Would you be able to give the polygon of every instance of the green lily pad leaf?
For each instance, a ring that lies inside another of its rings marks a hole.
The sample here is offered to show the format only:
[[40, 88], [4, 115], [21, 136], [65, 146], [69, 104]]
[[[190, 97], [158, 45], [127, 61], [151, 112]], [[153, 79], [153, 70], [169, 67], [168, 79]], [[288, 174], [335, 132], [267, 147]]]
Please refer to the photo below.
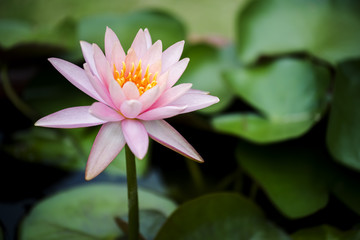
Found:
[[[61, 168], [65, 170], [77, 170], [81, 171], [85, 170], [86, 162], [92, 146], [98, 131], [97, 127], [90, 128], [68, 129], [53, 129], [37, 127], [33, 127], [28, 130], [16, 133], [13, 137], [14, 139], [14, 143], [5, 147], [6, 150], [16, 158], [26, 161], [48, 165]], [[126, 171], [125, 150], [123, 149], [107, 168], [105, 171], [111, 174], [122, 175], [126, 175]], [[148, 167], [150, 153], [148, 153], [144, 159], [136, 161], [137, 174], [140, 176], [144, 174]]]
[[322, 226], [299, 230], [293, 234], [292, 235], [293, 240], [355, 240], [359, 239], [360, 235], [360, 230], [358, 229], [351, 230], [349, 231], [343, 232], [331, 226], [326, 225], [322, 225]]
[[[115, 239], [119, 239], [123, 234], [115, 222], [115, 217], [126, 215], [128, 207], [126, 186], [115, 184], [91, 184], [83, 186], [77, 187], [59, 193], [42, 201], [35, 206], [25, 218], [20, 227], [20, 240], [51, 239], [57, 240], [70, 239]], [[154, 210], [163, 215], [168, 216], [175, 210], [176, 206], [173, 202], [165, 198], [139, 188], [139, 208], [142, 210]], [[144, 231], [142, 223], [139, 230], [145, 235], [148, 235]]]
[[4, 19], [0, 20], [0, 33], [2, 37], [0, 41], [0, 45], [5, 48], [8, 48], [14, 45], [19, 42], [25, 41], [31, 34], [31, 26], [27, 23], [19, 20], [7, 19]]
[[190, 58], [190, 62], [188, 68], [180, 79], [178, 83], [192, 83], [194, 89], [197, 89], [208, 92], [212, 95], [219, 97], [220, 102], [214, 105], [198, 111], [204, 113], [212, 113], [221, 111], [228, 106], [233, 98], [233, 95], [224, 82], [223, 77], [223, 71], [228, 68], [234, 65], [236, 58], [234, 55], [234, 50], [232, 46], [221, 49], [211, 46], [203, 44], [197, 44], [199, 45], [194, 45], [187, 48], [183, 55]]
[[140, 28], [148, 28], [150, 32], [153, 42], [159, 39], [161, 39], [164, 49], [178, 41], [185, 39], [185, 31], [184, 27], [180, 22], [170, 15], [164, 13], [152, 11], [141, 11], [132, 13], [112, 15], [110, 14], [93, 16], [82, 19], [79, 23], [78, 31], [80, 39], [93, 43], [97, 43], [99, 46], [103, 46], [104, 38], [104, 34], [107, 26], [111, 28], [118, 36], [125, 51], [129, 48], [136, 34]]
[[264, 144], [265, 143], [271, 143], [297, 137], [308, 131], [314, 124], [314, 119], [307, 119], [269, 120], [261, 116], [251, 113], [234, 113], [230, 114], [225, 114], [212, 118], [212, 124], [215, 129], [220, 132], [239, 137], [244, 138], [252, 142]]
[[239, 69], [227, 72], [225, 79], [235, 94], [259, 111], [264, 117], [253, 114], [233, 114], [216, 117], [213, 122], [215, 129], [223, 132], [240, 136], [255, 142], [264, 143], [278, 141], [299, 136], [309, 130], [314, 123], [319, 120], [326, 105], [327, 99], [327, 92], [330, 76], [328, 71], [323, 67], [314, 65], [308, 61], [289, 59], [281, 59], [276, 61], [257, 67]]
[[327, 0], [315, 2], [311, 0], [294, 0], [290, 1], [274, 0], [259, 0], [250, 2], [247, 7], [240, 12], [237, 22], [238, 36], [237, 43], [240, 59], [246, 63], [252, 63], [258, 59], [261, 55], [276, 55], [297, 52], [306, 52], [333, 63], [358, 56], [360, 56], [360, 50], [359, 46], [360, 38], [360, 6], [359, 1], [354, 0], [344, 1], [337, 1]]
[[269, 240], [290, 240], [290, 238], [281, 230], [266, 220], [262, 212], [255, 204], [238, 194], [230, 193], [219, 193], [203, 196], [185, 203], [176, 210], [167, 220], [160, 230], [155, 240], [167, 240], [169, 239], [176, 240], [185, 239], [198, 240], [238, 239]]
[[360, 101], [360, 97], [359, 93], [360, 89], [360, 60], [351, 62], [347, 62], [339, 66], [336, 81], [332, 107], [331, 109], [327, 135], [327, 143], [329, 151], [336, 160], [345, 165], [353, 169], [360, 170], [360, 151], [358, 144], [360, 141], [360, 112], [358, 108]]
[[341, 236], [343, 235], [341, 231], [333, 227], [327, 225], [323, 225], [323, 226], [300, 230], [293, 234], [292, 236], [293, 240], [338, 240], [342, 239]]
[[333, 188], [333, 192], [337, 198], [338, 198], [351, 209], [359, 215], [360, 215], [360, 204], [359, 206], [360, 198], [360, 190], [358, 186], [360, 185], [360, 177], [357, 175], [353, 174], [353, 175], [347, 173], [343, 173], [337, 177], [337, 181], [334, 184]]
[[323, 67], [314, 65], [308, 61], [287, 58], [278, 60], [264, 65], [251, 68], [244, 68], [228, 72], [226, 80], [236, 95], [243, 99], [266, 116], [273, 119], [282, 118], [310, 118], [319, 113], [319, 109], [322, 109], [326, 100], [326, 94], [329, 84], [330, 76], [328, 71]]
[[237, 158], [241, 165], [260, 185], [273, 203], [281, 213], [289, 218], [300, 218], [312, 214], [326, 206], [328, 201], [329, 183], [329, 179], [332, 175], [332, 171], [329, 167], [323, 156], [316, 152], [308, 150], [310, 148], [286, 146], [285, 145], [259, 146], [242, 142], [237, 150], [236, 154]]
[[[72, 20], [67, 18], [51, 25], [46, 25], [38, 26], [25, 21], [14, 19], [4, 19], [0, 20], [0, 35], [5, 36], [0, 39], [0, 46], [6, 49], [8, 49], [20, 44], [23, 45], [27, 44], [30, 46], [25, 50], [29, 53], [29, 52], [33, 54], [39, 54], [31, 51], [31, 44], [39, 44], [48, 49], [51, 49], [50, 46], [55, 46], [59, 48], [66, 49], [71, 49], [75, 48], [78, 44], [75, 39], [75, 22]], [[45, 50], [36, 48], [36, 50], [44, 51]]]

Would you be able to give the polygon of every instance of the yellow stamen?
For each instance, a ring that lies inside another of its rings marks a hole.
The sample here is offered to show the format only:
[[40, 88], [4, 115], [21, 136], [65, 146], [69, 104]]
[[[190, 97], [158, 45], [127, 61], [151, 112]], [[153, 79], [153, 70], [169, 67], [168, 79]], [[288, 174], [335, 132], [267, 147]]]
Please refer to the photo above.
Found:
[[144, 75], [141, 64], [141, 60], [140, 59], [135, 70], [135, 63], [131, 63], [131, 70], [128, 72], [126, 71], [127, 69], [125, 62], [122, 62], [122, 68], [119, 73], [114, 63], [114, 72], [113, 74], [115, 79], [119, 84], [122, 88], [125, 83], [130, 81], [134, 83], [137, 87], [139, 91], [140, 96], [141, 95], [148, 90], [157, 85], [157, 81], [158, 72], [155, 73], [153, 77], [151, 77], [153, 74], [149, 72], [149, 65], [147, 66]]

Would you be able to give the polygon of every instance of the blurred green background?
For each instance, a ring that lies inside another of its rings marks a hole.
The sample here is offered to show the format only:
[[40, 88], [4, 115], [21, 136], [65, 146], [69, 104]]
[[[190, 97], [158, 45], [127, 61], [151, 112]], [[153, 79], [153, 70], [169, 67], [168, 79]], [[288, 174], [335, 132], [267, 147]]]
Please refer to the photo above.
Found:
[[0, 141], [2, 162], [0, 210], [0, 239], [102, 239], [127, 239], [115, 219], [126, 221], [125, 171], [124, 152], [119, 155], [102, 174], [90, 183], [84, 181], [84, 170], [87, 158], [99, 127], [72, 130], [36, 128], [32, 124], [42, 116], [67, 107], [90, 104], [94, 102], [67, 82], [47, 61], [47, 57], [58, 57], [82, 66], [83, 62], [79, 41], [83, 40], [103, 46], [105, 27], [110, 26], [127, 50], [139, 28], [148, 28], [154, 41], [161, 39], [165, 48], [180, 40], [186, 41], [183, 57], [190, 57], [190, 64], [178, 83], [191, 82], [194, 88], [206, 91], [220, 98], [220, 102], [210, 108], [169, 119], [170, 123], [195, 147], [205, 160], [204, 164], [196, 164], [153, 142], [146, 159], [136, 162], [140, 187], [141, 231], [146, 239], [175, 239], [338, 240], [359, 240], [360, 233], [360, 100], [360, 2], [356, 0], [307, 0], [177, 1], [173, 0], [129, 1], [42, 0], [0, 1], [0, 25], [1, 105], [2, 109]]

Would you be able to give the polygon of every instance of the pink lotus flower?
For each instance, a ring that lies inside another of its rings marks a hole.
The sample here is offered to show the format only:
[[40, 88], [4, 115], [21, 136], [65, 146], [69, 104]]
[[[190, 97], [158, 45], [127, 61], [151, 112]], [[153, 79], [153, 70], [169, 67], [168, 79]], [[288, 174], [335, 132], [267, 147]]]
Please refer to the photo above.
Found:
[[64, 109], [42, 118], [35, 123], [36, 126], [59, 128], [73, 128], [93, 126], [103, 124], [93, 144], [86, 167], [85, 177], [88, 181], [101, 173], [119, 153], [126, 143], [136, 157], [141, 159], [146, 155], [148, 148], [149, 136], [156, 141], [169, 148], [178, 152], [191, 159], [202, 162], [202, 158], [190, 144], [172, 127], [162, 119], [204, 108], [219, 101], [218, 97], [210, 96], [205, 92], [191, 89], [192, 84], [187, 83], [174, 86], [188, 65], [189, 59], [185, 58], [179, 61], [184, 45], [184, 41], [177, 42], [162, 53], [162, 43], [159, 39], [153, 45], [148, 29], [139, 31], [126, 55], [116, 35], [111, 29], [107, 27], [105, 35], [105, 56], [97, 45], [81, 41], [81, 47], [86, 62], [83, 69], [69, 62], [55, 58], [49, 59], [53, 66], [70, 82], [85, 93], [96, 100], [91, 106], [81, 106]]

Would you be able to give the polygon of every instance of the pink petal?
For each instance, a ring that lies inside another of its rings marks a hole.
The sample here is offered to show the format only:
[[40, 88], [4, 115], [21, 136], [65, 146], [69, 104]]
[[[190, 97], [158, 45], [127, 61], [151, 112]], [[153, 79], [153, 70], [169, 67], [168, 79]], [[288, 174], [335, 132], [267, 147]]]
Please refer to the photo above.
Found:
[[122, 64], [125, 60], [126, 55], [120, 43], [115, 43], [111, 54], [111, 61], [110, 59], [111, 67], [111, 68], [114, 73], [114, 64], [116, 68], [119, 72], [120, 72], [123, 66]]
[[[113, 58], [113, 54], [123, 59], [125, 58], [125, 53], [123, 49], [119, 40], [113, 30], [108, 27], [106, 28], [105, 39], [105, 50], [106, 58], [110, 63]], [[115, 52], [113, 51], [116, 45], [117, 47], [117, 51]]]
[[127, 99], [138, 99], [140, 95], [139, 92], [139, 91], [136, 85], [132, 82], [126, 82], [123, 86], [123, 88], [122, 88], [125, 95]]
[[142, 104], [137, 100], [127, 100], [123, 102], [120, 108], [121, 113], [127, 118], [134, 118], [138, 116], [142, 109]]
[[166, 72], [162, 74], [157, 78], [157, 86], [159, 86], [159, 94], [161, 95], [167, 88], [167, 84], [168, 80], [169, 72]]
[[86, 127], [98, 125], [105, 123], [106, 121], [97, 118], [90, 114], [89, 111], [90, 106], [81, 106], [79, 107], [74, 107], [61, 110], [57, 112], [51, 114], [42, 118], [35, 123], [35, 126], [49, 127], [54, 128], [73, 128]]
[[126, 119], [121, 122], [121, 123], [125, 139], [129, 147], [136, 157], [140, 159], [143, 159], [147, 152], [148, 148], [149, 138], [148, 140], [148, 135], [144, 126], [141, 122], [137, 120]]
[[108, 106], [104, 104], [99, 102], [96, 102], [92, 104], [89, 110], [90, 113], [96, 117], [105, 121], [119, 121], [125, 118], [119, 113], [114, 110]]
[[153, 108], [158, 107], [164, 106], [174, 101], [186, 93], [192, 86], [192, 84], [190, 83], [183, 83], [185, 84], [180, 84], [165, 91], [157, 101], [153, 107]]
[[187, 92], [187, 93], [191, 94], [189, 93], [196, 94], [205, 94], [206, 95], [210, 93], [208, 91], [204, 91], [196, 89], [191, 89]]
[[106, 87], [108, 88], [110, 81], [114, 79], [113, 77], [109, 63], [105, 57], [102, 51], [97, 44], [93, 44], [94, 57], [96, 68], [99, 74], [100, 78]]
[[174, 64], [179, 61], [180, 58], [183, 51], [185, 41], [179, 41], [168, 48], [163, 52], [162, 57], [162, 64], [163, 62], [162, 68], [162, 72], [164, 72], [168, 70], [168, 68]]
[[189, 58], [185, 58], [180, 61], [172, 65], [169, 70], [168, 84], [167, 87], [169, 88], [173, 86], [178, 80], [181, 76], [185, 70], [189, 62]]
[[197, 152], [173, 127], [163, 120], [159, 120], [155, 121], [144, 121], [143, 123], [150, 137], [161, 144], [193, 160], [200, 162], [204, 162], [201, 156]]
[[135, 51], [131, 48], [128, 51], [128, 52], [125, 58], [126, 70], [125, 75], [127, 76], [130, 70], [131, 70], [132, 64], [137, 64], [138, 62], [138, 57]]
[[160, 61], [161, 61], [162, 53], [162, 42], [159, 40], [158, 40], [150, 47], [142, 59], [143, 67], [144, 68], [146, 69], [147, 65], [152, 65], [157, 62]]
[[207, 107], [216, 103], [219, 102], [219, 98], [210, 95], [202, 94], [187, 93], [178, 99], [171, 103], [172, 106], [182, 106], [187, 105], [186, 109], [181, 113], [184, 113], [190, 112]]
[[151, 65], [149, 67], [149, 72], [155, 74], [155, 73], [159, 73], [160, 74], [161, 72], [162, 62], [160, 58], [159, 60], [155, 62]]
[[143, 57], [146, 52], [147, 48], [147, 41], [143, 30], [141, 29], [140, 29], [135, 37], [131, 46], [131, 49], [133, 49], [138, 57], [141, 58]]
[[113, 102], [117, 109], [120, 109], [122, 102], [126, 100], [126, 97], [122, 89], [118, 83], [119, 82], [113, 81], [110, 82], [109, 90], [111, 98]]
[[99, 101], [101, 101], [101, 99], [98, 93], [97, 93], [92, 85], [89, 80], [84, 70], [84, 69], [81, 68], [71, 63], [61, 59], [55, 58], [50, 58], [49, 60], [54, 67], [70, 82], [75, 86], [88, 95], [93, 98]]
[[98, 100], [111, 106], [112, 106], [112, 102], [109, 95], [108, 91], [105, 87], [103, 83], [97, 77], [92, 74], [87, 63], [84, 63], [84, 67], [83, 65], [86, 74], [91, 84], [100, 97], [102, 99]]
[[145, 37], [147, 48], [148, 49], [151, 47], [152, 43], [151, 37], [149, 32], [147, 28], [144, 30]]
[[94, 53], [92, 45], [89, 43], [84, 41], [80, 41], [80, 43], [83, 55], [87, 64], [88, 64], [93, 75], [99, 77], [95, 64], [94, 57]]
[[164, 107], [157, 108], [150, 110], [149, 110], [139, 115], [137, 118], [143, 120], [148, 120], [146, 121], [153, 120], [158, 120], [172, 117], [182, 113], [186, 108], [186, 106], [166, 106]]
[[122, 130], [120, 122], [114, 122], [112, 123], [107, 123], [102, 126], [95, 140], [90, 153], [87, 163], [85, 173], [85, 179], [90, 180], [92, 179], [102, 172], [119, 153], [125, 144], [125, 139]]
[[142, 94], [138, 100], [142, 103], [142, 110], [140, 111], [144, 111], [146, 110], [151, 106], [152, 106], [155, 101], [156, 101], [160, 94], [160, 90], [158, 85], [157, 85], [152, 88], [146, 91]]

